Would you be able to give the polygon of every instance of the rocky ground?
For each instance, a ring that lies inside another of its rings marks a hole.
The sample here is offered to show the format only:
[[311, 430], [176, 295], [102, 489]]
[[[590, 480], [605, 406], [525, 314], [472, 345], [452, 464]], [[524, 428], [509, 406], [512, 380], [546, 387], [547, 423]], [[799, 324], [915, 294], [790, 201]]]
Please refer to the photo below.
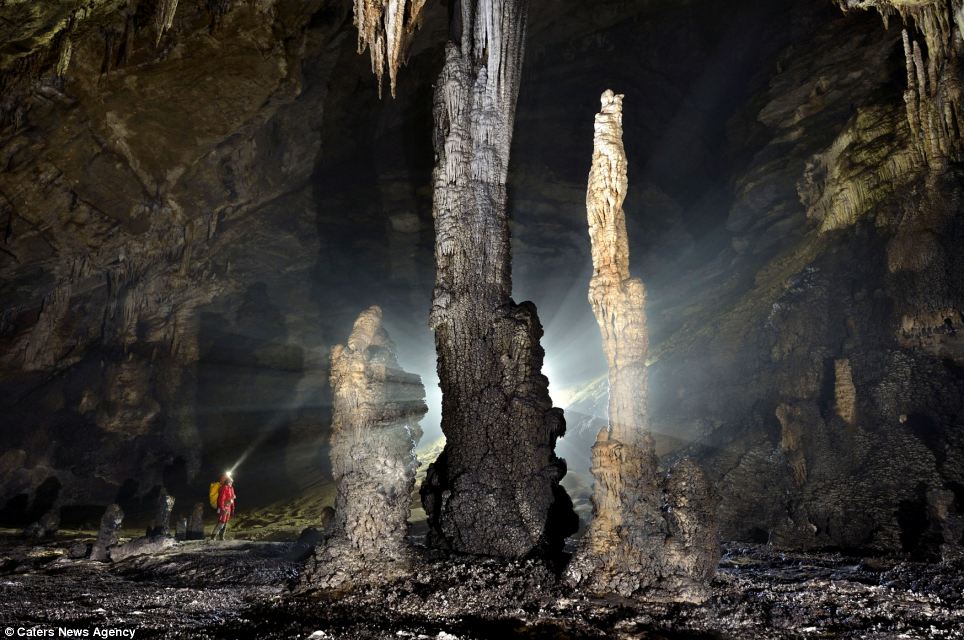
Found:
[[961, 567], [911, 562], [898, 557], [868, 558], [830, 553], [784, 553], [759, 545], [727, 545], [709, 603], [699, 606], [589, 599], [558, 584], [551, 569], [536, 563], [509, 563], [489, 559], [447, 558], [424, 551], [422, 568], [410, 579], [376, 589], [337, 593], [294, 594], [291, 589], [301, 565], [287, 557], [290, 544], [242, 541], [182, 543], [161, 554], [129, 559], [114, 565], [66, 558], [66, 539], [33, 547], [16, 538], [5, 538], [0, 549], [0, 627], [134, 629], [136, 638], [442, 638], [741, 638], [964, 638], [964, 571]]

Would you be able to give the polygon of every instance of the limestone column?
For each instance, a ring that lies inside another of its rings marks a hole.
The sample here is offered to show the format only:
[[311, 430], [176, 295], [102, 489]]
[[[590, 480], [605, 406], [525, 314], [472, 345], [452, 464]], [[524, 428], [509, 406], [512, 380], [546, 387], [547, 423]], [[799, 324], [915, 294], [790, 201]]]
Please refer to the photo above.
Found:
[[566, 430], [561, 409], [552, 408], [547, 379], [541, 372], [544, 354], [540, 341], [543, 331], [532, 302], [515, 303], [512, 299], [506, 180], [526, 30], [528, 0], [464, 0], [451, 5], [454, 12], [444, 66], [436, 85], [434, 203], [437, 272], [430, 323], [435, 332], [440, 384], [443, 393], [442, 428], [448, 442], [440, 457], [429, 469], [421, 492], [430, 528], [430, 544], [469, 553], [521, 557], [533, 551], [558, 549], [577, 524], [568, 495], [559, 485], [566, 465], [554, 455], [555, 442]]
[[[448, 444], [428, 470], [421, 492], [429, 526], [429, 544], [463, 552], [511, 557], [559, 550], [578, 524], [569, 497], [558, 483], [565, 473], [565, 463], [554, 455], [555, 442], [566, 430], [561, 409], [552, 407], [547, 379], [541, 372], [544, 354], [540, 342], [543, 330], [532, 302], [514, 303], [512, 297], [506, 181], [526, 31], [528, 0], [452, 0], [444, 66], [438, 79], [434, 98], [436, 167], [434, 174], [434, 198], [436, 278], [430, 324], [435, 333], [440, 383], [443, 396], [442, 427]], [[361, 50], [371, 47], [373, 68], [378, 77], [387, 65], [392, 80], [416, 29], [424, 0], [355, 0], [355, 18]]]

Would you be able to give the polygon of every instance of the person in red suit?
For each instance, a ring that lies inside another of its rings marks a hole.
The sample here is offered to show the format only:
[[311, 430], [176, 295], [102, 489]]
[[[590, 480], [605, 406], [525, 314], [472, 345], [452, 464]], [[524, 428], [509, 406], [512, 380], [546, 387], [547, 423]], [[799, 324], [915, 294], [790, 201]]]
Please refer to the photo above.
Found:
[[217, 539], [223, 540], [228, 523], [234, 514], [236, 503], [236, 495], [233, 486], [233, 479], [228, 475], [222, 482], [217, 501], [218, 523], [212, 536], [212, 540]]

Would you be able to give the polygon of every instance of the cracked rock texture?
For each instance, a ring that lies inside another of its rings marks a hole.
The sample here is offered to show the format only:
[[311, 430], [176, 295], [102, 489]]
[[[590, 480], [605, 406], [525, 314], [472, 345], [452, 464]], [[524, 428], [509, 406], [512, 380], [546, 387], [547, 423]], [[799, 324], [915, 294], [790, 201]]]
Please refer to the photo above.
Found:
[[542, 328], [533, 303], [516, 304], [511, 297], [511, 271], [506, 182], [523, 54], [528, 0], [478, 0], [452, 4], [457, 14], [434, 97], [436, 167], [434, 175], [435, 252], [437, 271], [430, 321], [435, 335], [442, 400], [442, 429], [446, 437], [446, 447], [430, 468], [420, 491], [429, 526], [428, 544], [458, 551], [518, 558], [536, 551], [557, 551], [577, 526], [569, 497], [558, 483], [565, 474], [565, 462], [554, 455], [555, 440], [566, 432], [562, 410], [553, 407], [543, 372]]
[[307, 566], [302, 579], [303, 586], [326, 589], [359, 585], [374, 581], [390, 580], [407, 574], [411, 568], [408, 534], [408, 519], [417, 466], [414, 450], [421, 435], [419, 421], [427, 410], [424, 400], [424, 390], [419, 376], [401, 371], [395, 354], [394, 345], [383, 327], [381, 308], [371, 306], [358, 317], [346, 345], [334, 347], [332, 352], [331, 383], [334, 402], [330, 455], [337, 489], [333, 527]]

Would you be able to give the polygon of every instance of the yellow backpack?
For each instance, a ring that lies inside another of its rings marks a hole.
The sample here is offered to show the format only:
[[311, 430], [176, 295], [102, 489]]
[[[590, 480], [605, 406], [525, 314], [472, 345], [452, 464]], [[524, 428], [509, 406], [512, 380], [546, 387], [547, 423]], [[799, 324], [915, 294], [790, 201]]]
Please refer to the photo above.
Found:
[[218, 505], [218, 499], [221, 487], [221, 483], [219, 481], [210, 484], [209, 491], [209, 498], [210, 504], [212, 508], [217, 509]]

